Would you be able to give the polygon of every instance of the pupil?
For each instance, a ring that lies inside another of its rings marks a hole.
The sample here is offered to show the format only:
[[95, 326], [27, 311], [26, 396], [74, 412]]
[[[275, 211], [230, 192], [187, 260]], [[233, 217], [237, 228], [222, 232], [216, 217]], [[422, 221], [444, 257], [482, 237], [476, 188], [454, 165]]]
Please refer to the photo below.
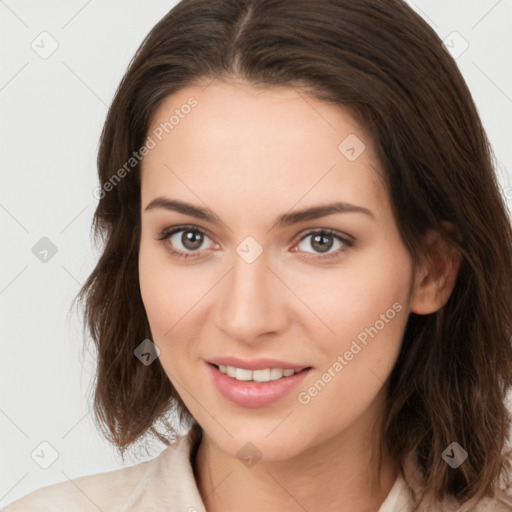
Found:
[[327, 252], [332, 246], [332, 240], [328, 234], [327, 236], [320, 234], [318, 234], [313, 237], [312, 244], [316, 250], [318, 250], [321, 252]]

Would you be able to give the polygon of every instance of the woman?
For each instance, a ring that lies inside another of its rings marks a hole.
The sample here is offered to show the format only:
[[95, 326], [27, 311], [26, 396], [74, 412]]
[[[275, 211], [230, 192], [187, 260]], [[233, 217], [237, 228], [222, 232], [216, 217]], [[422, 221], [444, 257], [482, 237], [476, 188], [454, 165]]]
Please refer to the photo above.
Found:
[[[140, 47], [118, 89], [107, 118], [101, 140], [95, 230], [106, 241], [103, 254], [81, 292], [89, 329], [99, 350], [95, 410], [100, 428], [121, 453], [149, 433], [171, 445], [155, 459], [121, 470], [84, 477], [35, 491], [5, 510], [62, 510], [315, 511], [511, 510], [508, 440], [510, 417], [504, 401], [512, 379], [511, 327], [512, 323], [512, 239], [510, 225], [493, 170], [489, 145], [465, 81], [434, 31], [402, 1], [183, 0], [157, 24]], [[180, 437], [168, 418], [173, 411], [190, 430]]]

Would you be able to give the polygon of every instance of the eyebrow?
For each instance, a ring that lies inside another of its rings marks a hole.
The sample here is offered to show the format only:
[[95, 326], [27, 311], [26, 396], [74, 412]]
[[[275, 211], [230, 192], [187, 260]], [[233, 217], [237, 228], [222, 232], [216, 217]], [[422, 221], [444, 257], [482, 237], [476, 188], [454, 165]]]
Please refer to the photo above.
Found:
[[[339, 213], [361, 213], [370, 217], [371, 219], [376, 220], [375, 215], [369, 209], [344, 202], [335, 202], [325, 205], [320, 205], [304, 209], [283, 214], [276, 221], [273, 225], [283, 227], [288, 226], [302, 222], [319, 218], [329, 215]], [[146, 211], [158, 208], [174, 211], [216, 224], [222, 223], [221, 219], [209, 209], [200, 207], [184, 202], [160, 196], [152, 200], [145, 208]]]

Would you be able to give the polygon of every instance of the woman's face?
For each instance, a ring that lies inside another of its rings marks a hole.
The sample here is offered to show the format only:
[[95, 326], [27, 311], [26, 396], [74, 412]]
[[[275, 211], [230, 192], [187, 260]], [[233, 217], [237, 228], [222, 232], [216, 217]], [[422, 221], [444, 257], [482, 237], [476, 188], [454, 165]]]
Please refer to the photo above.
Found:
[[378, 175], [378, 162], [370, 138], [347, 112], [289, 88], [256, 89], [246, 84], [211, 83], [207, 88], [189, 87], [167, 98], [157, 112], [148, 133], [148, 152], [142, 164], [141, 199], [140, 287], [153, 338], [160, 351], [160, 362], [189, 410], [216, 445], [232, 456], [254, 456], [269, 460], [286, 460], [333, 438], [354, 439], [382, 414], [385, 384], [398, 355], [413, 295], [414, 267], [394, 221], [388, 197]]

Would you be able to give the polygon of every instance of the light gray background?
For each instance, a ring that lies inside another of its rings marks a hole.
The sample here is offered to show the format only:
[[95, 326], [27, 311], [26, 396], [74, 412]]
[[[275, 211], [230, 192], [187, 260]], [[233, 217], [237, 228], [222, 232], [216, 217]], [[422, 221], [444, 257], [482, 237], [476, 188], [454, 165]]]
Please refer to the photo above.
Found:
[[[1, 263], [0, 270], [1, 345], [0, 372], [0, 507], [40, 487], [84, 475], [113, 470], [124, 466], [113, 450], [100, 436], [91, 422], [89, 398], [94, 370], [94, 353], [81, 360], [81, 317], [67, 315], [72, 299], [93, 268], [99, 255], [89, 236], [92, 217], [97, 201], [91, 193], [97, 184], [95, 162], [99, 134], [115, 89], [137, 47], [150, 29], [177, 2], [156, 0], [150, 2], [82, 0], [45, 2], [14, 0], [0, 0], [0, 144], [2, 183], [0, 190]], [[416, 0], [411, 3], [458, 55], [457, 62], [469, 85], [500, 164], [498, 175], [510, 207], [512, 203], [512, 68], [511, 64], [512, 36], [512, 0]], [[40, 261], [31, 250], [42, 237], [50, 238], [58, 252], [46, 262]], [[39, 463], [51, 462], [51, 449], [39, 446], [44, 440], [54, 448], [59, 456], [47, 470], [40, 467], [30, 456], [35, 449]], [[128, 458], [126, 466], [149, 458], [160, 452], [161, 444], [148, 456]], [[59, 44], [55, 52], [46, 58], [39, 56], [53, 46]]]

